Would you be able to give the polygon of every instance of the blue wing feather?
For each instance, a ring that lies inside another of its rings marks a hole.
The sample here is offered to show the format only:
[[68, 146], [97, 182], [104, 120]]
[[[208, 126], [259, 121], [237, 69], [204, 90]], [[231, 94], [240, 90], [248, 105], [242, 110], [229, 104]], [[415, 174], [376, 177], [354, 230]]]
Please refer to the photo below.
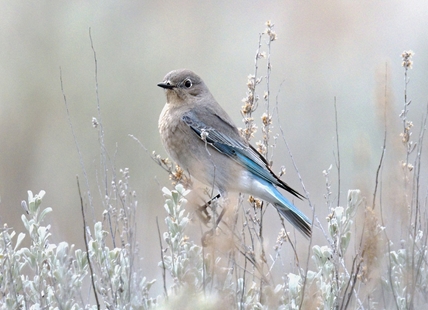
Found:
[[[206, 133], [204, 136], [205, 141], [214, 147], [218, 151], [228, 156], [262, 179], [286, 190], [295, 196], [300, 199], [304, 198], [301, 194], [294, 190], [281, 180], [272, 172], [266, 159], [251, 146], [246, 143], [240, 136], [238, 132], [232, 132], [234, 137], [225, 134], [203, 122], [196, 112], [191, 110], [182, 116], [182, 120], [202, 139], [202, 132]], [[217, 115], [213, 113], [212, 117], [217, 117], [218, 121], [228, 124]]]
[[198, 115], [195, 111], [189, 111], [183, 115], [182, 119], [189, 127], [193, 132], [219, 152], [229, 157], [247, 169], [270, 194], [277, 202], [273, 204], [281, 215], [286, 218], [300, 231], [305, 235], [311, 237], [311, 221], [286, 198], [279, 192], [275, 186], [279, 186], [299, 198], [304, 197], [279, 179], [270, 169], [267, 160], [251, 146], [244, 141], [235, 128], [231, 128], [229, 123], [225, 122], [217, 115], [213, 113], [210, 116], [219, 118], [220, 123], [215, 123], [221, 127], [226, 128], [232, 132], [228, 135], [206, 124]]

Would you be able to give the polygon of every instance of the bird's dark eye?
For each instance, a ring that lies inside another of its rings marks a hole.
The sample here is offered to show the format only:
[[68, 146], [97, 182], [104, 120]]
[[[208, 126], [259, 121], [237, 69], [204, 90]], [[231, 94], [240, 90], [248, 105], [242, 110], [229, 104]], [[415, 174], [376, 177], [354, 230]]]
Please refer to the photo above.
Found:
[[190, 88], [192, 85], [192, 81], [190, 79], [186, 79], [184, 82], [184, 86], [187, 88]]

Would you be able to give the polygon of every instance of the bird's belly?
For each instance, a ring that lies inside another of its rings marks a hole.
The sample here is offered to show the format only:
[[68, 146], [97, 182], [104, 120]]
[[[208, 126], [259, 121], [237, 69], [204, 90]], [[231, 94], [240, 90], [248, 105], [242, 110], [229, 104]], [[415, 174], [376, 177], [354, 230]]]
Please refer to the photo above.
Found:
[[267, 182], [262, 180], [258, 177], [254, 175], [250, 172], [248, 170], [242, 169], [236, 181], [232, 186], [233, 191], [238, 192], [249, 194], [261, 199], [267, 201], [271, 203], [276, 203], [278, 202], [272, 193], [272, 187], [273, 185]]
[[181, 143], [178, 147], [174, 147], [168, 151], [172, 159], [193, 177], [208, 186], [217, 188], [222, 192], [230, 191], [235, 192], [239, 192], [239, 189], [242, 188], [240, 179], [242, 167], [225, 155], [222, 154], [200, 139], [197, 136], [195, 140], [190, 139]]

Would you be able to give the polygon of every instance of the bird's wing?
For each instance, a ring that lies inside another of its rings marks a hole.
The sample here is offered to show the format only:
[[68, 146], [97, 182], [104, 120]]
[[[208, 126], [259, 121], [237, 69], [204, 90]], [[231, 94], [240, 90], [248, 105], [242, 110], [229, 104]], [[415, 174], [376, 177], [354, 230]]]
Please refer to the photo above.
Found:
[[257, 150], [246, 142], [240, 135], [236, 127], [228, 121], [225, 120], [216, 113], [208, 110], [200, 111], [193, 109], [183, 114], [182, 120], [191, 130], [215, 149], [221, 153], [226, 155], [259, 177], [267, 181], [288, 191], [299, 199], [304, 197], [277, 177], [271, 170], [267, 161]]

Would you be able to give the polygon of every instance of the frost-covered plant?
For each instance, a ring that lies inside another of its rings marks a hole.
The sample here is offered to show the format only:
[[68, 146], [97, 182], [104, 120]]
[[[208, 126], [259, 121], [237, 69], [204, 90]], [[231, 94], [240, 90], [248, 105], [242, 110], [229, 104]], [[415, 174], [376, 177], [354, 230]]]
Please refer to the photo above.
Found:
[[426, 212], [427, 202], [427, 196], [421, 198], [421, 157], [424, 135], [426, 129], [427, 115], [424, 116], [418, 139], [413, 140], [413, 123], [409, 118], [410, 106], [412, 102], [408, 95], [409, 72], [413, 64], [412, 58], [414, 54], [411, 50], [402, 52], [402, 65], [404, 69], [404, 106], [399, 116], [403, 126], [400, 138], [405, 150], [405, 158], [401, 162], [403, 177], [403, 186], [401, 190], [403, 205], [407, 211], [408, 225], [400, 242], [396, 242], [395, 246], [399, 245], [398, 249], [393, 249], [394, 245], [393, 240], [388, 240], [388, 250], [386, 254], [387, 270], [382, 278], [385, 289], [392, 294], [394, 306], [398, 309], [415, 309], [422, 305], [426, 305], [428, 291], [427, 287], [428, 277], [427, 249], [428, 235], [427, 230], [428, 224]]
[[28, 215], [22, 215], [22, 220], [30, 239], [30, 247], [19, 247], [26, 236], [23, 232], [19, 234], [14, 245], [12, 240], [16, 234], [5, 226], [0, 235], [0, 264], [2, 268], [0, 279], [0, 288], [1, 292], [0, 301], [1, 309], [17, 309], [21, 308], [28, 309], [54, 308], [67, 309], [79, 309], [83, 306], [81, 302], [82, 298], [81, 293], [83, 280], [89, 271], [86, 257], [80, 249], [74, 251], [74, 246], [64, 242], [55, 245], [48, 242], [51, 236], [50, 225], [44, 226], [42, 224], [47, 214], [51, 212], [51, 208], [41, 208], [41, 202], [46, 192], [41, 191], [36, 196], [28, 190], [28, 204], [24, 200], [22, 204]]
[[[285, 309], [299, 309], [303, 306], [304, 309], [309, 304], [326, 309], [334, 309], [339, 307], [343, 303], [344, 293], [350, 293], [348, 287], [350, 281], [350, 277], [355, 277], [357, 274], [349, 274], [345, 267], [344, 257], [351, 238], [351, 230], [357, 209], [363, 201], [359, 190], [348, 190], [348, 202], [346, 207], [338, 206], [332, 209], [332, 212], [329, 217], [328, 226], [329, 236], [332, 240], [332, 244], [323, 246], [315, 245], [312, 249], [312, 258], [315, 263], [316, 270], [308, 270], [305, 279], [303, 269], [300, 274], [288, 273], [287, 286], [285, 289]], [[308, 296], [308, 293], [313, 294], [312, 296]]]
[[136, 245], [135, 226], [135, 216], [137, 205], [136, 194], [131, 188], [129, 181], [129, 169], [120, 169], [121, 179], [114, 177], [107, 195], [104, 201], [106, 209], [103, 213], [104, 221], [95, 223], [92, 233], [86, 228], [90, 261], [93, 271], [92, 283], [96, 290], [100, 303], [108, 309], [146, 309], [156, 304], [156, 299], [149, 297], [149, 291], [155, 280], [148, 281], [138, 267], [138, 249]]
[[[415, 252], [410, 252], [411, 247], [404, 246], [400, 249], [390, 251], [389, 255], [390, 259], [389, 276], [384, 278], [384, 283], [386, 288], [391, 288], [393, 293], [396, 305], [398, 309], [406, 309], [413, 308], [413, 303], [412, 299], [414, 294], [412, 290], [416, 290], [426, 297], [427, 295], [428, 275], [427, 264], [422, 261], [427, 257], [426, 238], [423, 231], [420, 230], [416, 236], [415, 240], [409, 239], [410, 243], [415, 246]], [[412, 262], [417, 264], [418, 270], [412, 270]], [[415, 283], [411, 283], [410, 279], [413, 273]], [[416, 277], [415, 273], [419, 274]]]
[[164, 187], [163, 192], [166, 199], [164, 207], [168, 215], [165, 220], [168, 231], [163, 233], [163, 238], [167, 245], [168, 255], [163, 255], [163, 261], [159, 262], [159, 266], [168, 270], [173, 280], [173, 284], [171, 285], [171, 289], [174, 293], [178, 293], [182, 287], [183, 287], [195, 293], [200, 291], [203, 287], [205, 281], [209, 280], [204, 278], [205, 268], [202, 252], [202, 248], [189, 239], [185, 234], [186, 227], [189, 222], [189, 218], [184, 208], [187, 201], [185, 197], [190, 191], [185, 189], [180, 183], [174, 188], [176, 189], [171, 191]]
[[[45, 192], [41, 191], [36, 196], [29, 190], [28, 195], [28, 203], [23, 200], [22, 205], [27, 214], [22, 216], [22, 221], [30, 239], [30, 247], [20, 247], [27, 234], [21, 233], [16, 237], [16, 233], [5, 225], [0, 234], [0, 309], [40, 309], [44, 308], [55, 309], [69, 309], [96, 308], [101, 307], [109, 309], [146, 309], [156, 304], [156, 299], [150, 298], [148, 294], [150, 288], [155, 281], [148, 281], [142, 275], [141, 271], [132, 266], [136, 251], [130, 251], [131, 245], [121, 243], [121, 247], [115, 247], [111, 249], [106, 245], [106, 239], [109, 234], [102, 228], [102, 222], [95, 222], [93, 234], [89, 238], [89, 255], [80, 249], [74, 249], [74, 245], [70, 245], [66, 242], [61, 242], [57, 245], [50, 242], [50, 225], [43, 226], [47, 215], [53, 208], [42, 208], [41, 205]], [[92, 280], [96, 288], [96, 292], [100, 297], [98, 304], [90, 305], [87, 294], [82, 289]], [[90, 280], [90, 267], [88, 255], [94, 271]], [[124, 225], [117, 231], [123, 233]]]
[[102, 222], [97, 222], [94, 226], [94, 236], [89, 242], [91, 262], [96, 266], [97, 271], [94, 275], [94, 279], [98, 294], [101, 295], [103, 302], [108, 309], [125, 309], [129, 308], [138, 309], [146, 309], [155, 304], [157, 300], [149, 298], [148, 293], [155, 280], [149, 281], [144, 277], [141, 276], [141, 272], [131, 272], [131, 256], [135, 254], [129, 252], [126, 245], [120, 248], [116, 248], [110, 249], [105, 243], [108, 233], [102, 229]]
[[158, 299], [149, 297], [149, 291], [155, 280], [148, 281], [143, 275], [138, 265], [138, 250], [135, 233], [135, 215], [137, 207], [136, 193], [131, 188], [129, 181], [129, 169], [119, 169], [122, 178], [113, 175], [110, 188], [106, 190], [107, 194], [104, 200], [105, 208], [102, 222], [96, 222], [92, 232], [86, 227], [86, 239], [93, 276], [91, 277], [92, 287], [96, 287], [94, 293], [100, 306], [110, 309], [146, 309], [156, 305]]
[[163, 238], [168, 247], [162, 251], [162, 260], [158, 265], [167, 271], [174, 282], [169, 286], [164, 284], [165, 288], [170, 287], [165, 294], [169, 300], [165, 305], [175, 309], [178, 304], [188, 305], [202, 303], [204, 307], [216, 309], [220, 307], [243, 309], [263, 309], [278, 308], [284, 292], [284, 286], [280, 284], [276, 285], [264, 285], [260, 292], [260, 284], [254, 280], [245, 285], [246, 277], [237, 277], [236, 270], [237, 266], [228, 268], [219, 267], [221, 260], [220, 255], [213, 258], [213, 253], [206, 251], [185, 235], [185, 230], [191, 219], [185, 209], [186, 200], [185, 196], [190, 192], [178, 183], [173, 191], [163, 187], [164, 198], [166, 198], [164, 207], [167, 212], [165, 222], [167, 226], [167, 231], [163, 233]]

